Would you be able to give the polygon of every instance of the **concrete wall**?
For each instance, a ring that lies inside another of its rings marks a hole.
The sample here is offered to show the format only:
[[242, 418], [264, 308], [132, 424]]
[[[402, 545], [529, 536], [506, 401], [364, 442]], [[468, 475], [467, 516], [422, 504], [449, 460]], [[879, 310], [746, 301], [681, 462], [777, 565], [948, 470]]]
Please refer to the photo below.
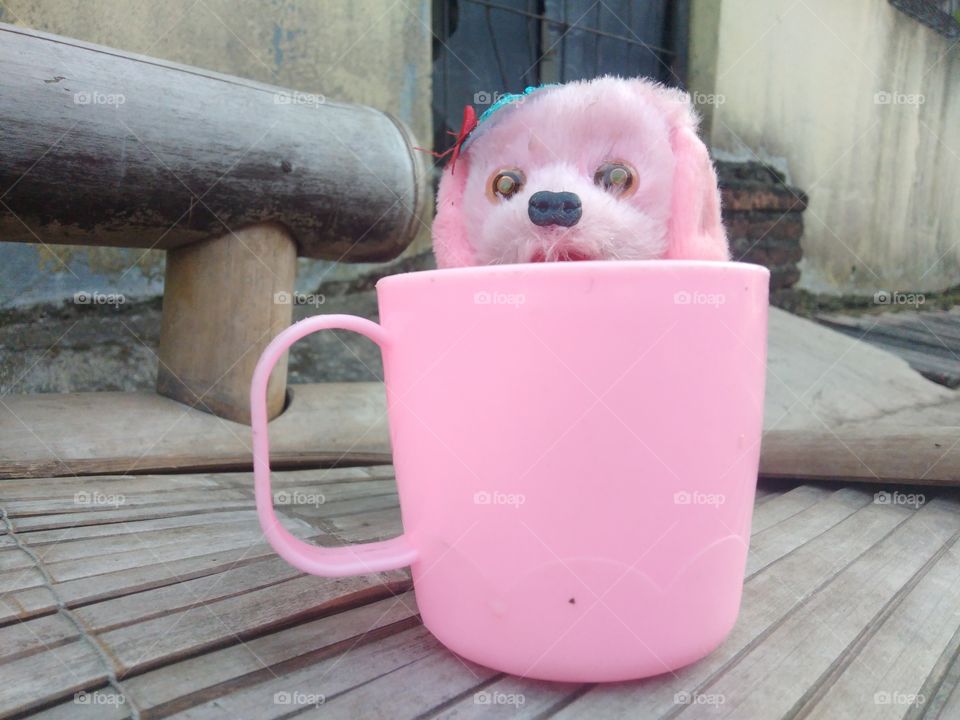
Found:
[[691, 90], [698, 94], [708, 137], [718, 156], [769, 158], [788, 169], [790, 182], [810, 194], [810, 206], [805, 215], [801, 287], [817, 291], [871, 294], [877, 290], [930, 291], [960, 285], [960, 46], [897, 11], [885, 0], [694, 0], [691, 39]]
[[[5, 0], [0, 7], [0, 21], [308, 92], [346, 101], [363, 103], [392, 113], [408, 124], [425, 145], [431, 140], [430, 9], [429, 0], [401, 0], [387, 3], [380, 0], [173, 0], [84, 0]], [[82, 289], [125, 293], [134, 298], [161, 292], [163, 254], [129, 250], [0, 244], [0, 308], [65, 298]], [[362, 265], [331, 268], [328, 263], [302, 261], [298, 285], [315, 290], [322, 276], [343, 278], [365, 269]], [[427, 249], [429, 240], [425, 231], [410, 251]]]

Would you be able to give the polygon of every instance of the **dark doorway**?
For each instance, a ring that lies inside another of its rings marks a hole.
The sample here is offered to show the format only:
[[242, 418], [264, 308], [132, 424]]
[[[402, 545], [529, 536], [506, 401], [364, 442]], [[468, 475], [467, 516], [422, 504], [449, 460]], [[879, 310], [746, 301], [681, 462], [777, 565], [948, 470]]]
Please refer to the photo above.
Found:
[[453, 141], [447, 132], [459, 130], [464, 105], [473, 104], [479, 113], [503, 92], [521, 92], [526, 86], [590, 78], [607, 74], [649, 77], [670, 85], [685, 87], [689, 0], [433, 0], [434, 45], [433, 90], [435, 150], [444, 151]]

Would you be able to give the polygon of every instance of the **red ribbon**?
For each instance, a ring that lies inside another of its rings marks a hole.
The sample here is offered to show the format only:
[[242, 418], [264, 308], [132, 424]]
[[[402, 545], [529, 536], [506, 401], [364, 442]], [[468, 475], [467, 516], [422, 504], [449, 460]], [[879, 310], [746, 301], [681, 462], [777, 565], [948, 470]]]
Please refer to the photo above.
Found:
[[461, 127], [458, 133], [448, 131], [449, 135], [456, 137], [454, 144], [448, 149], [441, 154], [425, 148], [415, 147], [416, 150], [427, 152], [439, 159], [450, 155], [450, 164], [451, 174], [455, 169], [455, 163], [459, 156], [462, 145], [470, 133], [477, 126], [477, 117], [472, 105], [465, 105], [463, 113], [463, 117]]

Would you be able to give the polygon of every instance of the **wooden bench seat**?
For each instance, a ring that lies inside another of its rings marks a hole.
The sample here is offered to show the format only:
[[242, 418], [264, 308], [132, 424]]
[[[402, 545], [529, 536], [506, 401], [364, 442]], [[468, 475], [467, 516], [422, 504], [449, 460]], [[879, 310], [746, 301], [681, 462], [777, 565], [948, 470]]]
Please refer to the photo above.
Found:
[[[372, 108], [336, 102], [321, 95], [267, 85], [0, 23], [0, 189], [0, 241], [167, 249], [163, 316], [159, 349], [158, 393], [239, 423], [249, 423], [248, 388], [256, 360], [271, 338], [290, 324], [297, 256], [344, 262], [374, 262], [395, 259], [423, 229], [430, 196], [425, 170], [411, 134], [397, 119]], [[279, 414], [285, 399], [286, 363], [280, 362], [271, 380], [267, 401], [271, 418]]]

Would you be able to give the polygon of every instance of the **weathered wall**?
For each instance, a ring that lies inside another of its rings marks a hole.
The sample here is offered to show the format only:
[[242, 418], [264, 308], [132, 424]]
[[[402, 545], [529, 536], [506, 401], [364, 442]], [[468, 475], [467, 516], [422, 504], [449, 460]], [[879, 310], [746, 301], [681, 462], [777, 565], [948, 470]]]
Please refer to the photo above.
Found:
[[[377, 0], [171, 0], [162, 3], [149, 0], [5, 0], [0, 7], [0, 21], [243, 77], [341, 100], [366, 104], [392, 113], [408, 124], [424, 144], [430, 139], [430, 6], [428, 0], [403, 0], [388, 3]], [[163, 254], [129, 250], [8, 244], [0, 242], [0, 308], [61, 299], [81, 289], [124, 293], [133, 298], [161, 292]], [[363, 266], [331, 267], [328, 263], [301, 261], [299, 286], [315, 290], [322, 276], [341, 279], [363, 270]], [[407, 254], [429, 247], [425, 231]]]
[[690, 89], [699, 94], [710, 142], [720, 155], [785, 160], [792, 184], [809, 193], [810, 205], [805, 214], [801, 287], [819, 291], [873, 293], [878, 290], [933, 291], [960, 283], [960, 47], [898, 11], [885, 0], [694, 0]]

